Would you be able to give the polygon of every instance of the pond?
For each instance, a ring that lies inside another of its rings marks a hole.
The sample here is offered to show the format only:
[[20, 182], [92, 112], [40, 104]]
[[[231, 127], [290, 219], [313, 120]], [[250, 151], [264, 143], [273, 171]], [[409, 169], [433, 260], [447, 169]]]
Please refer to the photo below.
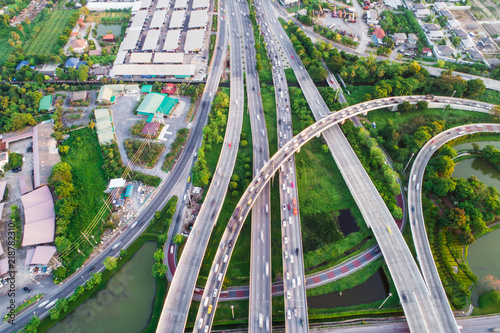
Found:
[[380, 268], [376, 273], [363, 283], [350, 289], [344, 290], [341, 296], [339, 292], [333, 292], [328, 294], [317, 296], [312, 296], [307, 298], [307, 302], [308, 308], [313, 308], [322, 309], [344, 307], [370, 303], [373, 302], [378, 301], [382, 302], [388, 295], [389, 291], [389, 284], [382, 268]]
[[[485, 285], [482, 281], [486, 275], [492, 275], [500, 280], [500, 256], [498, 256], [500, 249], [500, 231], [496, 230], [488, 234], [479, 238], [469, 247], [468, 252], [467, 260], [473, 273], [477, 276], [479, 281], [477, 286], [472, 290], [471, 299], [473, 305], [477, 307], [479, 296], [485, 292]], [[452, 177], [461, 178], [467, 178], [474, 174], [481, 182], [494, 187], [500, 191], [500, 174], [496, 168], [489, 162], [481, 158], [472, 158], [458, 162], [455, 167]], [[483, 142], [477, 142], [481, 148], [491, 144], [500, 150], [500, 142], [496, 141], [487, 141]], [[462, 143], [454, 147], [457, 151], [471, 149], [473, 143]]]
[[109, 31], [116, 36], [119, 36], [121, 33], [121, 25], [117, 24], [113, 24], [107, 25], [103, 24], [99, 24], [97, 27], [97, 37], [101, 37], [103, 36]]
[[350, 209], [343, 209], [345, 210], [341, 210], [338, 219], [339, 228], [345, 237], [351, 233], [353, 233], [359, 231], [360, 229], [351, 213]]
[[143, 331], [149, 324], [152, 312], [156, 290], [156, 281], [151, 273], [154, 262], [153, 254], [157, 248], [157, 244], [153, 242], [146, 242], [135, 254], [109, 281], [105, 289], [96, 293], [48, 331], [53, 333], [64, 332], [71, 332], [75, 333], [84, 332], [109, 332], [134, 333]]

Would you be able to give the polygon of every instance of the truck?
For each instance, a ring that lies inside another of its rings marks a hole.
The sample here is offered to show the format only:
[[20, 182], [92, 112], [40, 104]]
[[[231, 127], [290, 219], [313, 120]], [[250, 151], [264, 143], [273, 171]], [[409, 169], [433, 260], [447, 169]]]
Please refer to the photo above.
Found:
[[234, 212], [233, 215], [234, 218], [237, 218], [241, 210], [241, 207], [237, 207]]

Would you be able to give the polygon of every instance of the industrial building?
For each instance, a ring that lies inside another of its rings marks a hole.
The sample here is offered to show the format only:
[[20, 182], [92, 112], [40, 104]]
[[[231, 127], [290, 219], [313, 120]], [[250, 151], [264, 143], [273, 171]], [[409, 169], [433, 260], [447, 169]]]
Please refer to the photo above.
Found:
[[172, 12], [170, 23], [169, 25], [169, 29], [182, 28], [184, 24], [186, 14], [186, 10], [177, 10]]
[[195, 52], [199, 51], [203, 49], [205, 34], [205, 30], [197, 29], [199, 30], [190, 30], [187, 32], [186, 41], [184, 48], [185, 52]]
[[112, 121], [112, 117], [111, 113], [109, 109], [96, 109], [94, 112], [96, 120], [96, 127], [99, 144], [104, 144], [109, 143], [116, 140], [113, 122]]
[[209, 0], [193, 0], [192, 7], [193, 9], [208, 8], [209, 2]]
[[197, 11], [192, 11], [191, 14], [188, 26], [189, 29], [197, 28], [201, 28], [206, 26], [207, 20], [208, 11], [206, 10], [199, 10]]
[[164, 115], [168, 116], [174, 108], [178, 102], [178, 99], [172, 98], [165, 94], [157, 93], [148, 93], [145, 97], [139, 106], [137, 110], [137, 114], [148, 116], [153, 115], [156, 113], [160, 113]]
[[164, 51], [171, 52], [178, 51], [181, 34], [182, 29], [176, 29], [174, 30], [169, 30], [167, 33], [163, 48]]

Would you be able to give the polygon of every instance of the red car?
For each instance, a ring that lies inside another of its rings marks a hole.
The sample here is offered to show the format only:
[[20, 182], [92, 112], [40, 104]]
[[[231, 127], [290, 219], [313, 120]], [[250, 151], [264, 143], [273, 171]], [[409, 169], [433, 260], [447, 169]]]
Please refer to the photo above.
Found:
[[293, 55], [291, 55], [291, 59], [294, 59]]
[[229, 148], [231, 148], [231, 141], [228, 145]]

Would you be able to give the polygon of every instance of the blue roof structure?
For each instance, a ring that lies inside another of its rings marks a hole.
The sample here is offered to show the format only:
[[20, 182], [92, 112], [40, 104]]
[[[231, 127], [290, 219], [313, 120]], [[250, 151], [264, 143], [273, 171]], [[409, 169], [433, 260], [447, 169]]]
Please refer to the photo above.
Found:
[[76, 64], [76, 69], [79, 69], [81, 66], [86, 65], [88, 64], [84, 61], [78, 61], [77, 66]]
[[24, 66], [29, 66], [29, 61], [24, 60], [26, 61], [21, 61], [18, 65], [15, 70], [16, 70], [16, 71], [20, 69]]
[[77, 65], [79, 61], [79, 58], [69, 58], [65, 63], [65, 67], [71, 67], [76, 68]]

